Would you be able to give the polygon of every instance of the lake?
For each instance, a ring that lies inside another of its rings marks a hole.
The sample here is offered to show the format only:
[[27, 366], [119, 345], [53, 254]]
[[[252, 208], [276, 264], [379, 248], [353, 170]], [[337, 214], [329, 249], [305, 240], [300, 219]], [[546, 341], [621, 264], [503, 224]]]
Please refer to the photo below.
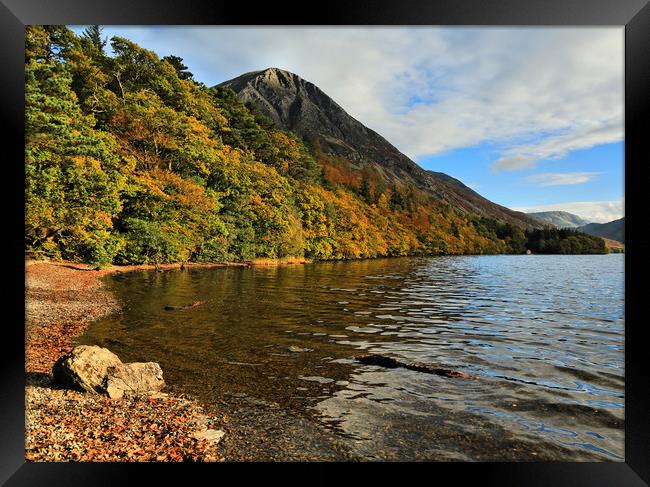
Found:
[[[404, 460], [508, 460], [623, 461], [624, 449], [624, 258], [622, 254], [583, 256], [467, 256], [384, 259], [270, 267], [228, 267], [117, 274], [106, 281], [125, 309], [93, 323], [78, 342], [106, 346], [126, 361], [159, 361], [170, 389], [195, 397], [211, 411], [222, 413], [226, 430], [223, 451], [235, 460], [333, 459]], [[354, 358], [367, 352], [472, 374], [476, 379], [429, 374], [407, 369], [364, 365]], [[207, 303], [190, 309], [169, 311], [164, 306], [184, 306], [201, 299]]]

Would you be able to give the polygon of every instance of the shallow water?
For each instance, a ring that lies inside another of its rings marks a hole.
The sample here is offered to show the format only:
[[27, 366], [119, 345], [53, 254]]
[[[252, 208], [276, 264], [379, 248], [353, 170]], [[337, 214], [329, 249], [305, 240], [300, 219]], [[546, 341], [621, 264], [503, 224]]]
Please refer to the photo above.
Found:
[[[247, 409], [283, 411], [325, 432], [350, 458], [413, 460], [623, 460], [624, 418], [624, 323], [623, 254], [598, 256], [479, 256], [385, 259], [277, 267], [195, 269], [182, 271], [129, 273], [108, 278], [110, 288], [124, 304], [124, 312], [96, 321], [79, 341], [108, 347], [126, 361], [159, 361], [169, 384], [208, 403], [230, 408], [234, 415]], [[390, 369], [360, 364], [353, 357], [362, 353], [379, 353], [406, 361], [463, 371], [479, 377], [475, 380], [431, 375], [402, 368]], [[165, 305], [183, 306], [202, 299], [206, 304], [181, 311], [165, 311]], [[313, 458], [319, 458], [319, 445], [311, 445]]]

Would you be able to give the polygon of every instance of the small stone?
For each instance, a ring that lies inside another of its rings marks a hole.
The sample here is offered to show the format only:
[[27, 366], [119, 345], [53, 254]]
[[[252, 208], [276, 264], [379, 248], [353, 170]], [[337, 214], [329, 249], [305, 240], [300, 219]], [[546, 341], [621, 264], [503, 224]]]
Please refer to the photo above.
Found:
[[201, 440], [202, 439], [207, 439], [211, 443], [217, 445], [225, 435], [225, 432], [221, 430], [208, 429], [200, 432], [196, 432], [193, 436], [197, 439]]
[[309, 352], [313, 351], [313, 349], [307, 348], [303, 348], [292, 345], [288, 348], [290, 352], [300, 353], [303, 352]]
[[150, 398], [159, 399], [165, 399], [169, 398], [169, 394], [168, 393], [160, 392], [154, 392], [149, 395]]

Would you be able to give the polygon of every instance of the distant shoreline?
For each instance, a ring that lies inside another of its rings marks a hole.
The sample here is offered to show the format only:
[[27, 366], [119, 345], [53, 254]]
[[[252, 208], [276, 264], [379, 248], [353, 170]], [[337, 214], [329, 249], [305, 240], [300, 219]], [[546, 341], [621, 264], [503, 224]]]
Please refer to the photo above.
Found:
[[198, 268], [268, 266], [297, 265], [311, 264], [322, 262], [343, 262], [365, 260], [419, 257], [479, 256], [511, 255], [607, 255], [611, 253], [624, 253], [626, 244], [600, 237], [604, 240], [609, 253], [544, 253], [540, 252], [522, 253], [463, 253], [433, 254], [383, 255], [368, 257], [333, 259], [313, 259], [301, 257], [266, 258], [262, 257], [239, 261], [215, 262], [181, 262], [154, 264], [123, 265], [113, 264], [100, 268], [87, 263], [50, 259], [39, 259], [26, 257], [26, 267], [37, 264], [46, 264], [65, 267], [76, 270], [91, 271], [101, 273], [101, 277], [105, 275], [139, 271], [172, 270], [188, 268]]

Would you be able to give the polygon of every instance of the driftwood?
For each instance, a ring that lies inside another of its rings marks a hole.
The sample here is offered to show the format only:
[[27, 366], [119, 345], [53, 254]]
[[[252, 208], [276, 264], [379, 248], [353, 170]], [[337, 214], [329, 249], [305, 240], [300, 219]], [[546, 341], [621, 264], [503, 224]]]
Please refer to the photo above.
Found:
[[165, 305], [164, 309], [169, 311], [176, 310], [184, 310], [196, 307], [206, 303], [206, 301], [196, 301], [192, 303], [192, 304], [184, 306], [177, 306]]
[[420, 372], [448, 377], [453, 377], [477, 380], [479, 378], [465, 372], [450, 369], [434, 367], [426, 364], [403, 362], [394, 358], [381, 355], [374, 354], [355, 357], [357, 361], [367, 365], [373, 365], [388, 368], [404, 368]]

